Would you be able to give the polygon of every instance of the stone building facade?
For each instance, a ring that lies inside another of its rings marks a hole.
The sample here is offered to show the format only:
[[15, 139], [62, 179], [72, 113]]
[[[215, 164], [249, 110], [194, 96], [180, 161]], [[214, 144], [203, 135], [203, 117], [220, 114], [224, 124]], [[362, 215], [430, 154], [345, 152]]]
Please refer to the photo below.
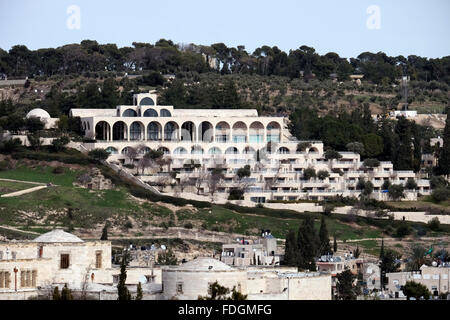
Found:
[[[361, 191], [356, 188], [358, 180], [362, 178], [373, 183], [374, 190], [370, 197], [380, 200], [388, 200], [388, 193], [381, 188], [385, 180], [389, 180], [393, 184], [405, 184], [408, 178], [416, 179], [417, 189], [405, 191], [405, 199], [415, 200], [418, 194], [430, 194], [430, 185], [428, 180], [422, 179], [412, 171], [394, 171], [392, 162], [380, 162], [380, 166], [373, 168], [365, 168], [358, 154], [351, 152], [339, 152], [342, 158], [338, 160], [326, 160], [322, 141], [299, 141], [292, 137], [288, 129], [288, 119], [281, 117], [269, 117], [259, 116], [257, 110], [249, 109], [176, 109], [172, 106], [158, 106], [156, 93], [135, 94], [133, 106], [118, 106], [114, 109], [72, 109], [69, 114], [74, 117], [80, 117], [86, 138], [91, 139], [83, 144], [86, 149], [103, 148], [110, 153], [109, 162], [136, 162], [151, 149], [161, 150], [166, 158], [171, 160], [170, 169], [176, 173], [175, 180], [179, 182], [185, 180], [191, 182], [190, 192], [196, 193], [192, 185], [206, 173], [219, 165], [225, 169], [223, 178], [218, 189], [218, 196], [227, 197], [231, 190], [246, 185], [245, 199], [257, 202], [266, 202], [270, 200], [295, 200], [304, 199], [319, 200], [338, 195], [359, 197]], [[167, 172], [149, 175], [150, 169], [139, 178], [155, 185], [170, 173], [167, 166]], [[304, 171], [308, 168], [328, 172], [328, 177], [304, 179]], [[252, 175], [244, 181], [236, 178], [237, 170], [249, 164]], [[127, 157], [131, 147], [139, 149], [140, 153], [134, 160]], [[209, 193], [209, 185], [205, 182], [199, 186], [200, 193]], [[298, 150], [299, 143], [304, 146]]]

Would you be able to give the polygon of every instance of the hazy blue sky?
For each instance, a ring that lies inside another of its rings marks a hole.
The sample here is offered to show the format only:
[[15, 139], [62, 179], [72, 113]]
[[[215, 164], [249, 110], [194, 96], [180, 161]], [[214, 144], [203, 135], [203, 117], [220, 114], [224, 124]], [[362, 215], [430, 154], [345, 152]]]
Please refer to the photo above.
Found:
[[[223, 42], [229, 46], [245, 45], [249, 52], [262, 45], [278, 46], [282, 50], [296, 49], [302, 45], [312, 46], [321, 54], [335, 52], [344, 57], [355, 57], [363, 51], [383, 51], [392, 56], [414, 54], [433, 58], [450, 55], [450, 0], [308, 0], [228, 0], [224, 1], [186, 0], [129, 0], [125, 1], [101, 0], [0, 0], [0, 48], [8, 50], [15, 44], [24, 44], [31, 49], [55, 47], [70, 43], [78, 43], [84, 39], [96, 40], [100, 43], [115, 43], [119, 46], [131, 46], [133, 41], [153, 43], [161, 38], [171, 39], [176, 43], [184, 42], [208, 45], [217, 42]], [[66, 24], [71, 15], [66, 11], [72, 4], [80, 7], [80, 29], [70, 29]], [[378, 6], [380, 14], [377, 21], [373, 11], [366, 13], [371, 5]], [[366, 21], [371, 18], [372, 26], [379, 22], [379, 29], [369, 28]]]

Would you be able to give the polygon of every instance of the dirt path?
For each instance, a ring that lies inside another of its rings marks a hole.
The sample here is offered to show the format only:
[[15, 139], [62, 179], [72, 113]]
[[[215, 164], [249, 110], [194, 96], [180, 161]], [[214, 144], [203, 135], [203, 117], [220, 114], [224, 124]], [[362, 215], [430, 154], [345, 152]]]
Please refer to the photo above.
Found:
[[0, 225], [0, 228], [18, 232], [22, 233], [26, 233], [36, 235], [40, 236], [39, 235], [41, 234], [36, 232], [30, 231], [25, 231], [14, 227], [8, 226]]

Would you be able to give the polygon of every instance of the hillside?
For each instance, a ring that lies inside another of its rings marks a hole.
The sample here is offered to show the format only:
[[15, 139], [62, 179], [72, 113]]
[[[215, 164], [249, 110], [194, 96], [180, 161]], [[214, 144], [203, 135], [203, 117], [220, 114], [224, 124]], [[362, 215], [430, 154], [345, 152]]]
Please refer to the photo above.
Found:
[[[181, 203], [164, 198], [159, 201], [150, 201], [154, 195], [129, 183], [108, 168], [95, 163], [85, 164], [66, 163], [59, 161], [49, 161], [25, 159], [23, 153], [17, 152], [9, 156], [2, 156], [2, 167], [8, 169], [0, 171], [0, 189], [9, 191], [24, 188], [23, 182], [15, 184], [1, 179], [10, 179], [43, 183], [52, 183], [50, 187], [16, 197], [0, 198], [0, 234], [9, 238], [26, 237], [45, 232], [57, 226], [62, 227], [84, 238], [100, 238], [102, 229], [107, 222], [109, 237], [115, 241], [122, 239], [126, 241], [153, 241], [157, 239], [182, 239], [187, 242], [200, 241], [199, 243], [191, 243], [192, 248], [202, 248], [208, 243], [233, 241], [236, 237], [257, 236], [260, 230], [270, 228], [277, 238], [284, 239], [288, 230], [297, 230], [301, 221], [308, 215], [315, 218], [315, 227], [319, 229], [321, 213], [300, 213], [288, 210], [274, 210], [263, 208], [250, 208], [228, 205], [205, 205], [201, 203]], [[397, 228], [402, 225], [401, 221], [380, 220], [359, 217], [353, 218], [335, 214], [326, 217], [329, 235], [336, 235], [338, 241], [359, 246], [376, 255], [376, 243], [383, 237], [393, 237]], [[411, 231], [409, 238], [414, 242], [421, 240], [433, 243], [450, 232], [445, 224], [439, 232], [429, 230], [426, 224], [404, 222]], [[93, 168], [99, 168], [106, 177], [114, 182], [113, 188], [105, 190], [92, 190], [78, 185], [79, 176], [91, 172]], [[59, 158], [64, 159], [65, 152], [71, 155], [71, 162], [90, 162], [87, 157], [72, 150], [68, 150], [46, 156], [45, 149], [38, 153], [28, 151], [27, 157]], [[349, 242], [372, 238], [372, 241]], [[143, 194], [145, 197], [136, 197], [131, 194]], [[392, 242], [398, 245], [400, 238]], [[424, 234], [430, 238], [422, 240]]]

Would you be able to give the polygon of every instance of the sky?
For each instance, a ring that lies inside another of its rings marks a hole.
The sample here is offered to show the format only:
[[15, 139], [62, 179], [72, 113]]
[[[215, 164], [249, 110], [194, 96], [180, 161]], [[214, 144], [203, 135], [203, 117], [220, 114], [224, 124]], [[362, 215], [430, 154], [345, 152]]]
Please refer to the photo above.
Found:
[[250, 54], [261, 45], [277, 46], [286, 52], [304, 45], [314, 47], [318, 53], [336, 52], [342, 57], [356, 57], [364, 51], [377, 52], [382, 51], [391, 56], [404, 55], [416, 55], [432, 58], [436, 58], [450, 55], [450, 0], [444, 0], [276, 0], [228, 0], [224, 1], [204, 0], [129, 0], [125, 1], [107, 0], [0, 0], [0, 49], [9, 50], [13, 45], [22, 44], [33, 50], [41, 48], [52, 48], [71, 43], [78, 43], [84, 39], [96, 40], [100, 43], [116, 43], [119, 47], [131, 46], [134, 41], [153, 43], [162, 38], [169, 39], [176, 43], [192, 43], [206, 45], [222, 42], [229, 46], [244, 45]]

